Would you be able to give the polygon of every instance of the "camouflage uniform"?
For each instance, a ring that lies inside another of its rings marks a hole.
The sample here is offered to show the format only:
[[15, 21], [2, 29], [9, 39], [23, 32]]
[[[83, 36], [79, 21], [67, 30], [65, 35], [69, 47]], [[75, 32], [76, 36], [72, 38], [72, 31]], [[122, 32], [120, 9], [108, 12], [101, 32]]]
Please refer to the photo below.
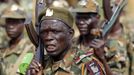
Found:
[[127, 35], [125, 33], [125, 29], [122, 25], [122, 31], [120, 36], [116, 39], [110, 38], [113, 36], [109, 37], [108, 38], [106, 45], [105, 52], [106, 52], [106, 56], [108, 59], [108, 63], [110, 67], [113, 72], [113, 74], [118, 75], [128, 75], [129, 60], [128, 58], [127, 51], [127, 42], [128, 44]]
[[[19, 42], [14, 48], [10, 48], [9, 45], [9, 41], [10, 39], [6, 34], [1, 37], [7, 37], [8, 39], [9, 40], [4, 40], [6, 38], [2, 38], [4, 39], [1, 41], [5, 41], [3, 42], [7, 41], [6, 44], [6, 46], [2, 49], [0, 51], [0, 75], [17, 75], [17, 74], [19, 71], [19, 66], [22, 62], [23, 60], [23, 56], [24, 58], [25, 54], [30, 53], [34, 53], [34, 47], [33, 45], [29, 40], [26, 35], [25, 33], [23, 36], [23, 37]], [[20, 19], [25, 18], [22, 12], [17, 5], [12, 5], [11, 7], [12, 10], [8, 9], [10, 8], [5, 9], [4, 14], [3, 12], [2, 18], [11, 18]], [[13, 8], [12, 7], [16, 8], [16, 9], [12, 9]], [[15, 11], [18, 10], [19, 10], [19, 12]], [[22, 33], [23, 35], [23, 32]]]
[[[1, 60], [0, 64], [3, 65], [1, 67], [3, 68], [0, 68], [0, 69], [4, 71], [0, 73], [3, 73], [0, 75], [10, 75], [11, 71], [14, 67], [16, 64], [15, 65], [16, 61], [17, 63], [18, 57], [20, 61], [19, 55], [20, 56], [24, 50], [29, 50], [30, 51], [34, 50], [34, 49], [33, 45], [29, 42], [28, 43], [28, 38], [26, 39], [27, 38], [23, 38], [15, 48], [11, 49], [9, 48], [1, 50], [0, 55], [0, 62]], [[21, 61], [20, 62], [21, 64]], [[16, 71], [17, 73], [17, 70]]]
[[[78, 66], [72, 64], [74, 64], [73, 61], [75, 54], [75, 50], [74, 49], [70, 49], [63, 59], [63, 60], [56, 62], [52, 62], [51, 59], [46, 61], [50, 61], [46, 64], [49, 65], [45, 67], [47, 68], [44, 69], [44, 75], [80, 75], [80, 68], [78, 68]], [[72, 66], [74, 67], [71, 67]]]
[[113, 39], [109, 39], [107, 43], [107, 49], [105, 48], [106, 53], [106, 57], [110, 58], [107, 60], [109, 60], [108, 63], [113, 73], [113, 74], [118, 75], [128, 75], [128, 62], [127, 51], [126, 46], [122, 41], [117, 39], [118, 40]]
[[[134, 38], [133, 40], [134, 35], [130, 30], [129, 32], [129, 36], [128, 39], [129, 37], [128, 49], [128, 53], [130, 61], [129, 68], [130, 75], [133, 75], [134, 73]], [[131, 32], [131, 33], [130, 34], [130, 32]]]
[[[78, 66], [82, 68], [83, 67], [85, 68], [82, 70], [87, 70], [81, 74], [84, 75], [86, 75], [90, 73], [87, 71], [93, 72], [93, 74], [95, 74], [106, 75], [104, 67], [101, 61], [100, 63], [100, 59], [99, 61], [98, 59], [95, 55], [94, 53], [94, 49], [89, 47], [85, 47], [84, 45], [80, 44], [78, 44], [78, 39], [74, 44], [75, 50], [76, 48], [75, 62], [77, 65], [80, 65]], [[95, 69], [92, 69], [93, 66], [89, 66], [92, 64], [94, 64], [95, 62], [94, 68], [95, 66]], [[84, 67], [85, 66], [87, 67]]]
[[[128, 40], [126, 32], [126, 29], [124, 25], [122, 24], [121, 24], [120, 19], [119, 17], [119, 23], [120, 21], [121, 27], [122, 27], [120, 31], [122, 32], [118, 35], [119, 34], [115, 35], [118, 37], [116, 38], [111, 38], [115, 36], [111, 36], [107, 38], [109, 39], [107, 40], [105, 49], [106, 55], [108, 62], [109, 65], [111, 69], [113, 74], [116, 75], [128, 75], [129, 60], [128, 57], [127, 52], [128, 54], [127, 50], [127, 46]], [[118, 4], [117, 1], [118, 0], [113, 0], [111, 0], [111, 5], [113, 13], [114, 12]], [[124, 0], [119, 0], [118, 1], [122, 1]], [[120, 18], [120, 15], [119, 16]]]
[[[63, 59], [63, 60], [56, 62], [50, 61], [52, 60], [47, 60], [48, 62], [46, 68], [44, 70], [44, 75], [86, 75], [90, 73], [88, 71], [90, 70], [86, 67], [88, 67], [87, 64], [88, 66], [87, 62], [88, 64], [90, 59], [90, 61], [94, 60], [98, 62], [100, 62], [95, 58], [93, 58], [95, 57], [91, 55], [90, 57], [92, 58], [87, 57], [83, 57], [85, 58], [79, 60], [78, 57], [80, 56], [78, 56], [80, 52], [81, 55], [85, 53], [84, 52], [79, 50], [78, 49], [75, 45], [73, 48], [72, 46], [72, 50], [71, 48], [68, 53], [67, 53]], [[97, 71], [101, 69], [95, 69], [95, 68], [92, 70]], [[99, 64], [101, 68], [103, 67], [101, 63], [99, 63]], [[89, 50], [90, 51], [91, 51], [91, 53], [89, 52], [90, 53], [88, 54], [92, 54], [92, 50], [93, 49]], [[106, 74], [102, 74], [100, 75], [104, 75]], [[87, 54], [86, 52], [85, 54]]]
[[[79, 37], [77, 38], [75, 38], [73, 42], [73, 44], [76, 50], [76, 52], [74, 60], [75, 65], [79, 67], [76, 67], [73, 69], [78, 68], [79, 68], [78, 75], [106, 75], [103, 64], [101, 64], [103, 63], [99, 61], [101, 60], [97, 60], [99, 59], [95, 56], [94, 51], [94, 49], [90, 47], [85, 47], [82, 43], [78, 42], [80, 41]], [[76, 7], [70, 11], [78, 13], [84, 13], [82, 14], [87, 13], [94, 13], [98, 14], [98, 4], [96, 0], [81, 0], [75, 5]]]
[[[120, 20], [120, 21], [123, 25], [125, 29], [125, 33], [127, 41], [127, 51], [129, 59], [129, 75], [133, 75], [134, 73], [134, 44], [133, 46], [134, 42], [134, 37], [133, 39], [134, 35], [133, 27], [134, 29], [133, 24], [133, 19], [131, 18], [130, 17], [127, 12], [127, 11], [126, 7], [122, 12], [123, 12], [123, 15], [121, 15]], [[127, 2], [129, 3], [132, 1], [128, 2], [130, 1]]]
[[10, 39], [7, 38], [5, 28], [0, 27], [0, 49], [5, 48], [8, 44], [8, 40]]

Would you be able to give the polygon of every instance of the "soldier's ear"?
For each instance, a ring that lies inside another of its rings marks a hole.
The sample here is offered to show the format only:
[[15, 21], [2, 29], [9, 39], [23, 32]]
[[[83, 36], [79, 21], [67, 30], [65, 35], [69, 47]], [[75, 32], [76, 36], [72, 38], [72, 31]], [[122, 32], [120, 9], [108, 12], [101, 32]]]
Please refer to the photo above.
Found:
[[70, 29], [69, 31], [70, 39], [69, 37], [70, 41], [73, 37], [74, 35], [74, 30], [72, 29]]
[[95, 17], [98, 19], [100, 19], [101, 16], [99, 14]]

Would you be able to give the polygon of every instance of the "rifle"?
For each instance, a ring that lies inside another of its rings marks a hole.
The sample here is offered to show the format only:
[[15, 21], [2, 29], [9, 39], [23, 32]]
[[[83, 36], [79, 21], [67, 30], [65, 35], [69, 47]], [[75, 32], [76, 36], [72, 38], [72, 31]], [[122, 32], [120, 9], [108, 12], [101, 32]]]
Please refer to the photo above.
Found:
[[35, 46], [36, 48], [38, 45], [38, 37], [37, 33], [34, 28], [31, 20], [33, 19], [29, 16], [28, 18], [27, 16], [25, 23], [24, 22], [26, 30], [28, 34], [28, 38], [29, 37], [31, 41]]
[[36, 52], [34, 58], [34, 60], [38, 61], [41, 65], [42, 66], [44, 66], [44, 54], [48, 54], [43, 52], [47, 52], [45, 51], [44, 50], [44, 45], [41, 41], [40, 36], [40, 27], [41, 27], [39, 22], [38, 21], [38, 17], [40, 13], [45, 6], [45, 1], [43, 0], [36, 0], [36, 4], [35, 13], [36, 19], [35, 23], [36, 31], [34, 28], [30, 17], [27, 18], [25, 22], [25, 26], [29, 37], [31, 41], [35, 46], [36, 48]]
[[[44, 44], [42, 42], [40, 38], [40, 28], [41, 26], [40, 23], [38, 22], [38, 17], [40, 13], [43, 10], [43, 8], [45, 8], [45, 1], [44, 0], [38, 0], [36, 1], [36, 25], [37, 25], [37, 28], [36, 29], [37, 29], [37, 32], [39, 36], [38, 36], [38, 47], [37, 47], [37, 51], [35, 55], [35, 60], [38, 61], [41, 64], [41, 66], [43, 66], [44, 67], [44, 53], [45, 55], [47, 54], [46, 51], [44, 51]], [[44, 52], [45, 52], [45, 53]]]
[[127, 0], [123, 0], [125, 1], [120, 2], [118, 6], [116, 8], [114, 12], [109, 21], [103, 23], [102, 31], [103, 29], [101, 37], [103, 37], [107, 36], [109, 32], [110, 32], [114, 25], [114, 24], [116, 21], [121, 11], [127, 3]]

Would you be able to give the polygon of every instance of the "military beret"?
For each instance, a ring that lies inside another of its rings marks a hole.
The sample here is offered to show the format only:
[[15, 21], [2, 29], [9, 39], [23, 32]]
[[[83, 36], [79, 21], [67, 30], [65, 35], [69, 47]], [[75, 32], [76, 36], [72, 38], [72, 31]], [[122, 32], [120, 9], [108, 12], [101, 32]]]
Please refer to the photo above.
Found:
[[39, 14], [38, 21], [38, 22], [42, 22], [40, 21], [51, 19], [58, 20], [64, 23], [68, 26], [72, 28], [74, 23], [74, 19], [71, 13], [71, 11], [70, 13], [67, 9], [58, 7], [59, 8], [53, 7], [48, 7], [50, 8], [46, 8]]

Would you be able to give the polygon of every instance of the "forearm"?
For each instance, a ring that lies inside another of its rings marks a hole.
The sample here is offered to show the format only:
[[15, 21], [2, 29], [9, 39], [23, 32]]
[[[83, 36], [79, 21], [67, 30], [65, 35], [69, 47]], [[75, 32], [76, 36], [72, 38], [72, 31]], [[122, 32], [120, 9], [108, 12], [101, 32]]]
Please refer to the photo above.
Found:
[[110, 19], [113, 13], [110, 5], [110, 0], [102, 0], [103, 2], [102, 1], [103, 5], [104, 16], [107, 20], [111, 20]]
[[105, 71], [106, 71], [106, 75], [113, 75], [111, 70], [108, 64], [107, 63], [106, 59], [102, 59], [101, 61], [102, 61]]

